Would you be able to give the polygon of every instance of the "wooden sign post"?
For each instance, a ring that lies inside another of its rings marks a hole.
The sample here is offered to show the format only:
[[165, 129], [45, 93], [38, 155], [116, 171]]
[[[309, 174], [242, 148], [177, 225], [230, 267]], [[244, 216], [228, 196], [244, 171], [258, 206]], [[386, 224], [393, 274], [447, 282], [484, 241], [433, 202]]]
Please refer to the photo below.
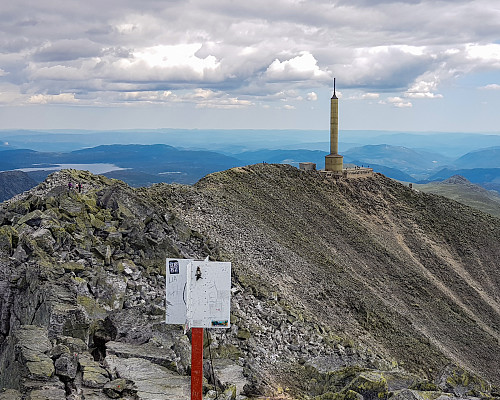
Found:
[[203, 394], [203, 342], [204, 328], [191, 328], [192, 340], [191, 369], [191, 400], [202, 400]]

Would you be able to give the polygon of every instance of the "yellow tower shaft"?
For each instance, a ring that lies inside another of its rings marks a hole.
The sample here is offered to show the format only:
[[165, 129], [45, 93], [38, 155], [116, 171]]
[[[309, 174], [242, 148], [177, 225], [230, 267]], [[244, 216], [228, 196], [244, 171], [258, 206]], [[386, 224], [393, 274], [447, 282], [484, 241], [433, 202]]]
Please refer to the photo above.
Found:
[[343, 156], [338, 154], [339, 123], [338, 103], [338, 99], [335, 92], [335, 78], [334, 80], [334, 92], [331, 101], [330, 124], [330, 154], [325, 157], [325, 170], [334, 172], [341, 175], [343, 168]]
[[338, 116], [338, 98], [335, 96], [331, 98], [330, 129], [330, 152], [333, 156], [333, 154], [338, 154], [338, 136], [339, 132], [338, 129], [339, 125]]

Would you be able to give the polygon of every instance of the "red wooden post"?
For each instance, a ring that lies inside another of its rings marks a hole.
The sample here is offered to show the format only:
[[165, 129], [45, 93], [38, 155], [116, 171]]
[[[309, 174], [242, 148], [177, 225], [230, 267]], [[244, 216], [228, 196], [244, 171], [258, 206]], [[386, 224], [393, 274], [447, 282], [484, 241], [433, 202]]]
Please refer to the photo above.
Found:
[[203, 328], [192, 328], [192, 338], [191, 342], [192, 346], [191, 367], [191, 400], [202, 400], [203, 393]]

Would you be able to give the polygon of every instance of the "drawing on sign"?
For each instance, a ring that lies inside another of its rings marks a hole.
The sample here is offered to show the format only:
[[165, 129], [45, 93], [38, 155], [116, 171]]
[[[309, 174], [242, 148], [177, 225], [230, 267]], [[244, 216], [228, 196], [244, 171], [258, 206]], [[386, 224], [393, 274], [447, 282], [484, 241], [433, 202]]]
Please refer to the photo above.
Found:
[[187, 323], [188, 327], [203, 328], [230, 328], [231, 262], [196, 261], [191, 259], [167, 259], [166, 293], [167, 301], [166, 324], [183, 324]]
[[[188, 322], [191, 327], [198, 327], [225, 328], [229, 327], [230, 313], [231, 264], [232, 263], [226, 262], [193, 261], [188, 268], [188, 306], [187, 310]], [[220, 324], [214, 323], [214, 321], [225, 322]], [[189, 269], [192, 271], [189, 276]]]

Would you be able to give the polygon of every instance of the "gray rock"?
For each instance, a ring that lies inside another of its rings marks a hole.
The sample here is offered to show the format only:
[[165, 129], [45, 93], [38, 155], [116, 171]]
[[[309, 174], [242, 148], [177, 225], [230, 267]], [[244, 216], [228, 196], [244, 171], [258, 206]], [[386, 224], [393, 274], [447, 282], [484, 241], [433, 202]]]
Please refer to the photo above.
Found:
[[57, 339], [58, 343], [68, 347], [71, 353], [75, 353], [79, 354], [84, 352], [87, 351], [88, 347], [82, 339], [73, 337], [65, 336], [59, 336]]
[[77, 376], [76, 375], [78, 367], [78, 361], [77, 357], [73, 354], [65, 353], [60, 356], [54, 363], [55, 367], [55, 373], [64, 381], [68, 380], [73, 379]]
[[8, 389], [0, 391], [0, 400], [22, 400], [22, 395], [19, 391], [12, 389]]
[[140, 400], [168, 400], [172, 399], [181, 400], [186, 400], [190, 399], [190, 377], [181, 376], [161, 366], [154, 364], [147, 360], [137, 358], [121, 359], [115, 356], [111, 355], [106, 357], [105, 363], [112, 372], [118, 376], [133, 382], [137, 390], [137, 398]]
[[123, 393], [135, 393], [135, 389], [132, 382], [122, 378], [118, 378], [105, 384], [103, 391], [108, 397], [113, 398], [118, 398], [122, 397]]
[[138, 345], [126, 343], [109, 341], [106, 345], [107, 354], [113, 355], [124, 358], [142, 358], [152, 362], [152, 363], [160, 365], [173, 370], [176, 370], [176, 365], [175, 363], [176, 355], [173, 350], [158, 345], [152, 342]]
[[66, 395], [65, 390], [60, 388], [47, 387], [42, 389], [32, 390], [28, 396], [28, 400], [59, 400], [66, 399]]
[[101, 367], [99, 363], [93, 360], [93, 359], [88, 353], [80, 355], [78, 360], [82, 370], [83, 374], [82, 382], [84, 386], [91, 388], [103, 388], [106, 383], [110, 381], [108, 371]]
[[59, 344], [55, 346], [48, 352], [48, 354], [52, 359], [56, 359], [60, 357], [63, 354], [70, 354], [70, 349], [66, 346], [62, 344]]

